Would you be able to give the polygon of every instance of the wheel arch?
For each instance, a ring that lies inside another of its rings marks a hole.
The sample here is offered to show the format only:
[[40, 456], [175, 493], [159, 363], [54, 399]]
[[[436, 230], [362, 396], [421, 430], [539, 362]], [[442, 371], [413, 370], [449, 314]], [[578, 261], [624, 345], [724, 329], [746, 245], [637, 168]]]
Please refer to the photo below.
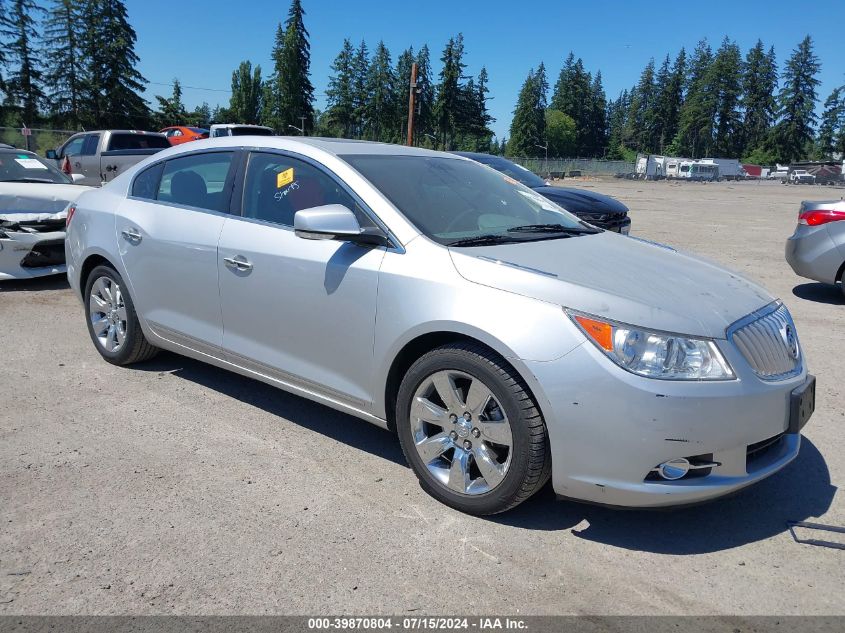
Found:
[[404, 343], [392, 359], [383, 381], [383, 399], [385, 418], [389, 430], [395, 432], [396, 428], [395, 412], [396, 406], [396, 398], [402, 379], [415, 361], [430, 351], [444, 345], [458, 343], [471, 343], [479, 345], [502, 357], [506, 362], [522, 380], [545, 420], [544, 411], [548, 410], [542, 390], [531, 372], [505, 345], [483, 339], [470, 333], [448, 330], [433, 330], [418, 335]]
[[117, 270], [116, 266], [106, 257], [99, 253], [94, 253], [87, 256], [80, 267], [79, 278], [79, 283], [80, 295], [84, 295], [85, 289], [87, 284], [88, 278], [93, 270], [100, 265], [107, 265]]

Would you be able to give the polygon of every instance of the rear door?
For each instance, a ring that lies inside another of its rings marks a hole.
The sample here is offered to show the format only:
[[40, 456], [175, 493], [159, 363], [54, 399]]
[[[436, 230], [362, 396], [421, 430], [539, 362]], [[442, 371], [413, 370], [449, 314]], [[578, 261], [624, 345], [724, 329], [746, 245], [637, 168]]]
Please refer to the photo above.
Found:
[[228, 212], [234, 173], [240, 154], [234, 151], [192, 152], [149, 167], [136, 177], [129, 197], [116, 215], [116, 232], [120, 251], [138, 312], [158, 334], [174, 342], [214, 354], [221, 346], [222, 330], [218, 284], [217, 243]]

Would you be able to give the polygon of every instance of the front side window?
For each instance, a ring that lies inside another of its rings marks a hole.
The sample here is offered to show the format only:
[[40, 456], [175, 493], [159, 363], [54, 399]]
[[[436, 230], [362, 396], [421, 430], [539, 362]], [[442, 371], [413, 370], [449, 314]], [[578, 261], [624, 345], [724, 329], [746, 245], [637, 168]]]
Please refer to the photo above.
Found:
[[80, 136], [70, 140], [61, 151], [60, 155], [63, 157], [66, 156], [75, 156], [81, 154], [85, 143], [86, 136]]
[[156, 197], [160, 201], [222, 212], [228, 211], [229, 193], [226, 186], [234, 155], [231, 151], [195, 154], [169, 160], [164, 165]]
[[455, 158], [421, 156], [368, 154], [340, 156], [374, 185], [422, 232], [433, 240], [446, 245], [476, 238], [498, 237], [512, 241], [553, 238], [552, 232], [542, 238], [528, 229], [537, 225], [548, 225], [567, 231], [591, 232], [578, 219], [549, 200], [505, 174], [498, 173], [474, 162]]
[[354, 211], [361, 222], [363, 214], [353, 198], [332, 178], [322, 171], [303, 161], [279, 154], [263, 153], [252, 153], [249, 159], [245, 178], [243, 200], [243, 216], [292, 227], [295, 213], [300, 210], [331, 204], [340, 204]]

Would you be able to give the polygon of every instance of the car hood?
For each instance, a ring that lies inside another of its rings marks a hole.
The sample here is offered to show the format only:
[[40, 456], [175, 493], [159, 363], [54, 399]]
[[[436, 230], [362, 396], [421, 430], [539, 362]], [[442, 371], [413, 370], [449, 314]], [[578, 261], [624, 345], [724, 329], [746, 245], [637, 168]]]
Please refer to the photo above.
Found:
[[775, 300], [766, 290], [750, 281], [711, 262], [656, 244], [607, 232], [597, 234], [561, 239], [478, 247], [448, 249], [458, 273], [469, 281], [530, 297], [609, 319], [653, 329], [712, 338], [725, 338], [727, 326]]
[[629, 211], [628, 207], [614, 198], [596, 192], [580, 189], [549, 186], [534, 187], [534, 190], [553, 201], [572, 213], [590, 212], [617, 215], [624, 215]]
[[17, 222], [40, 221], [54, 219], [60, 219], [64, 217], [66, 207], [73, 202], [84, 192], [93, 189], [89, 187], [69, 184], [27, 183], [0, 183], [0, 220]]

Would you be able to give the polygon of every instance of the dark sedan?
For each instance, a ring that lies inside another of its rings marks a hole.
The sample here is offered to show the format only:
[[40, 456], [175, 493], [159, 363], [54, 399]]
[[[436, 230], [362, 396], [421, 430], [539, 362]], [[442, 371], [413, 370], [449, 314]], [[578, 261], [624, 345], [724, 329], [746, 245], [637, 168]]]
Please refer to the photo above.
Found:
[[452, 152], [455, 154], [471, 159], [500, 171], [541, 194], [585, 221], [604, 229], [625, 234], [629, 233], [631, 221], [628, 215], [628, 208], [616, 199], [602, 194], [581, 189], [550, 186], [541, 178], [527, 169], [500, 156], [470, 152]]

